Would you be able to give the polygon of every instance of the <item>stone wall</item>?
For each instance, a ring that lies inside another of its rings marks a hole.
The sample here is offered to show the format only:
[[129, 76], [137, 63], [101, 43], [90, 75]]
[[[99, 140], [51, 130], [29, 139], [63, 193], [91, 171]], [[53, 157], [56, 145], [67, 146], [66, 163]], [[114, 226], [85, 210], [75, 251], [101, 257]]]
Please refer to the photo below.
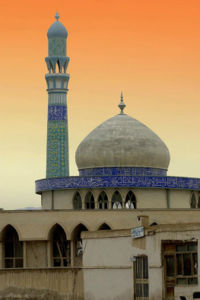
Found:
[[83, 300], [83, 277], [81, 269], [70, 269], [56, 268], [58, 269], [17, 269], [0, 270], [0, 299], [26, 299], [37, 300], [41, 299], [50, 300]]

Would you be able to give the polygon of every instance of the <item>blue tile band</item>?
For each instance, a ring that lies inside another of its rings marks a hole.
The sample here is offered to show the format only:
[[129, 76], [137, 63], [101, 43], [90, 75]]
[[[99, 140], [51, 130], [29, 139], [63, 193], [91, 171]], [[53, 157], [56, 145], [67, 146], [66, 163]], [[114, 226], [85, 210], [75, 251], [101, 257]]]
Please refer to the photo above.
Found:
[[200, 178], [174, 177], [143, 176], [101, 176], [87, 177], [72, 176], [66, 177], [44, 179], [36, 181], [36, 193], [40, 194], [41, 192], [50, 190], [67, 189], [93, 188], [119, 188], [123, 187], [130, 188], [161, 188], [195, 190], [200, 190]]
[[62, 105], [49, 105], [48, 108], [48, 121], [59, 121], [66, 120], [67, 116], [67, 107]]
[[95, 168], [85, 169], [79, 170], [80, 177], [81, 176], [165, 176], [167, 175], [167, 171], [163, 169], [139, 167], [107, 167], [105, 168]]

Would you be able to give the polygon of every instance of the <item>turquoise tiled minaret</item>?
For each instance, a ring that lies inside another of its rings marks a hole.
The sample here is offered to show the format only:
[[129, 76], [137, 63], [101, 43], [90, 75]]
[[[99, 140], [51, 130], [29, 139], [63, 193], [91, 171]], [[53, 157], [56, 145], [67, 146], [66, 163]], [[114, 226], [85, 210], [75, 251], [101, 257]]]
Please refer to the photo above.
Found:
[[48, 114], [47, 137], [47, 158], [46, 177], [49, 178], [69, 176], [69, 164], [68, 141], [68, 125], [67, 102], [68, 81], [70, 76], [66, 72], [68, 66], [69, 60], [66, 53], [67, 31], [63, 24], [59, 20], [59, 16], [56, 12], [56, 21], [50, 27], [47, 34], [48, 40], [48, 55], [45, 59], [49, 73], [45, 76], [47, 84], [48, 98]]

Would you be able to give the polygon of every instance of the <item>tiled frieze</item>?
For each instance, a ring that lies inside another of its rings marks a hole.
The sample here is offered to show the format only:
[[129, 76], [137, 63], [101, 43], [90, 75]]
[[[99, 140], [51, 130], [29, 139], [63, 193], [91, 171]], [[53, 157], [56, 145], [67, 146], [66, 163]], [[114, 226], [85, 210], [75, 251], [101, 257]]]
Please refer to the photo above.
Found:
[[160, 188], [183, 189], [200, 190], [200, 178], [175, 177], [161, 176], [163, 177], [153, 176], [93, 176], [89, 177], [85, 176], [80, 177], [78, 176], [74, 176], [70, 177], [67, 177], [44, 179], [36, 181], [36, 193], [49, 190], [66, 189], [94, 188], [118, 188], [122, 187], [133, 188]]
[[48, 108], [48, 121], [50, 121], [55, 120], [53, 121], [59, 120], [57, 121], [62, 120], [66, 120], [67, 116], [67, 109], [66, 105], [64, 106], [65, 105], [60, 106], [62, 105], [49, 105]]
[[107, 167], [103, 168], [95, 168], [85, 169], [79, 170], [80, 177], [81, 176], [119, 176], [117, 175], [124, 176], [166, 176], [167, 172], [166, 170], [162, 169], [143, 167]]

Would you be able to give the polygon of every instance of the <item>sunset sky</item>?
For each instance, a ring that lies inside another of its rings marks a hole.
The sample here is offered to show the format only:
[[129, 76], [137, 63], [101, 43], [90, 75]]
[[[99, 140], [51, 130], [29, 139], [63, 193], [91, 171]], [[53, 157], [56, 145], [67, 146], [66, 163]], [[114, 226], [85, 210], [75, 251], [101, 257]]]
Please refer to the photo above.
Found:
[[40, 207], [40, 197], [34, 193], [36, 179], [44, 178], [46, 167], [46, 150], [47, 96], [45, 77], [47, 71], [44, 59], [47, 55], [47, 30], [54, 21], [56, 11], [60, 12], [60, 20], [68, 29], [68, 54], [70, 61], [68, 71], [70, 75], [68, 98], [70, 161], [70, 175], [78, 175], [74, 157], [77, 146], [86, 135], [99, 124], [119, 112], [118, 106], [121, 89], [124, 93], [127, 113], [148, 126], [167, 144], [171, 155], [171, 160], [168, 175], [177, 176], [200, 177], [200, 0], [69, 0], [42, 0], [10, 1], [0, 0], [0, 99], [1, 103], [0, 118], [0, 162], [1, 172], [0, 189], [1, 193], [0, 207], [11, 209], [32, 206]]

